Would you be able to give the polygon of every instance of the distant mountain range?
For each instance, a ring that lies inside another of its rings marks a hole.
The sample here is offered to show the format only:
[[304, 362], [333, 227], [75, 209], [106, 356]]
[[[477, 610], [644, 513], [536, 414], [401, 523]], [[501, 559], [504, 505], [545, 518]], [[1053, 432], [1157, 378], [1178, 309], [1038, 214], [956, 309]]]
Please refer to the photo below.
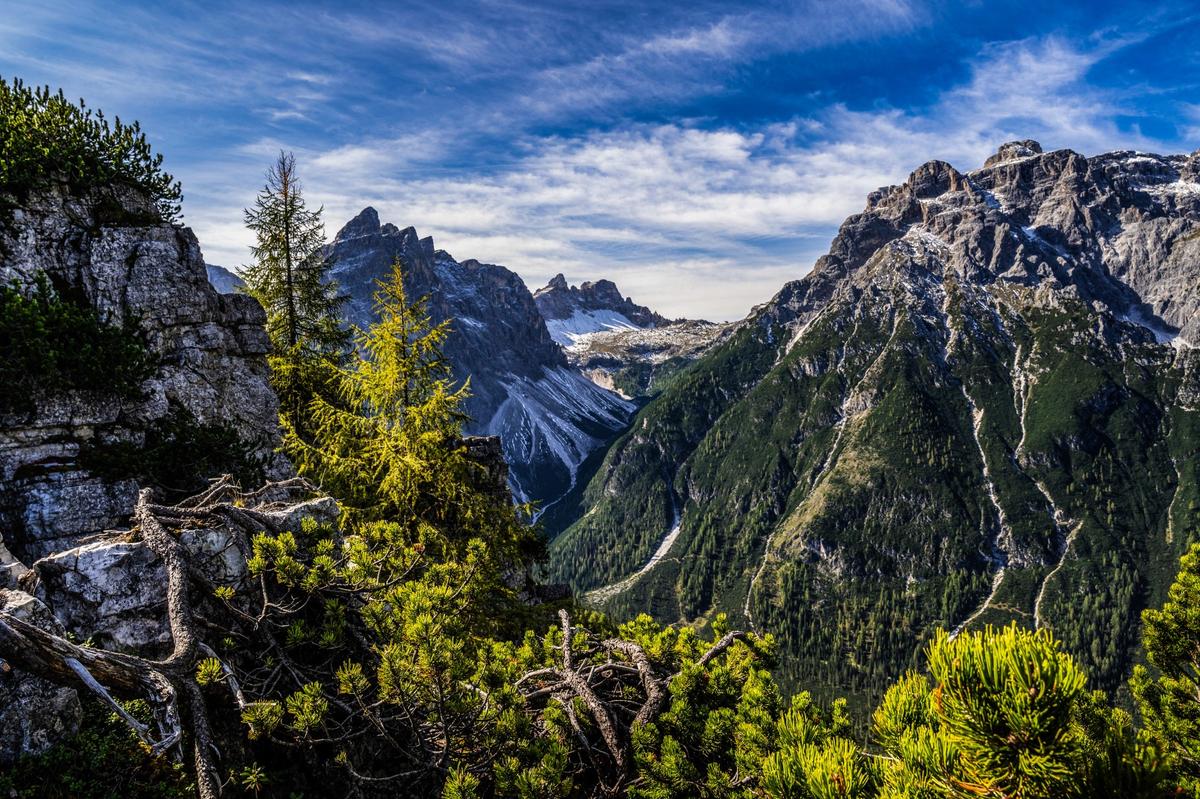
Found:
[[596, 383], [629, 398], [647, 396], [659, 390], [666, 380], [705, 351], [719, 338], [726, 327], [701, 320], [670, 320], [622, 295], [612, 281], [585, 282], [578, 287], [569, 285], [560, 273], [535, 293], [534, 298], [552, 336], [563, 348], [568, 360]]
[[610, 279], [583, 283], [579, 286], [569, 286], [561, 272], [533, 296], [553, 339], [563, 347], [569, 347], [579, 342], [582, 336], [605, 331], [656, 328], [669, 324], [669, 320], [643, 306], [635, 304], [631, 298], [623, 297]]
[[[649, 387], [651, 372], [664, 373], [662, 352], [676, 346], [672, 322], [623, 296], [608, 279], [571, 288], [561, 274], [533, 296], [518, 275], [505, 267], [468, 260], [460, 262], [412, 229], [380, 222], [377, 212], [368, 206], [340, 230], [325, 252], [334, 261], [333, 276], [350, 298], [344, 311], [348, 322], [365, 327], [375, 319], [372, 306], [376, 280], [386, 278], [396, 257], [405, 265], [406, 290], [411, 298], [427, 297], [432, 318], [453, 320], [445, 353], [459, 380], [470, 379], [471, 393], [466, 409], [472, 419], [467, 432], [502, 436], [512, 488], [519, 499], [551, 504], [571, 489], [584, 462], [626, 425], [636, 406], [629, 401]], [[585, 369], [571, 348], [601, 346], [595, 339], [615, 330], [627, 335], [659, 330], [660, 345], [614, 347], [603, 368], [593, 364]], [[222, 266], [208, 265], [209, 281], [222, 293], [236, 292], [242, 279]], [[710, 340], [708, 323], [686, 323], [701, 327], [686, 337], [688, 353], [698, 351], [697, 339]], [[612, 371], [633, 377], [617, 380], [627, 391], [615, 390]], [[675, 357], [670, 367], [690, 361], [692, 357]]]
[[363, 327], [373, 320], [372, 298], [376, 280], [387, 276], [394, 258], [404, 263], [406, 288], [411, 298], [427, 297], [433, 320], [452, 319], [452, 331], [444, 350], [459, 380], [470, 380], [471, 395], [465, 408], [473, 420], [467, 431], [501, 436], [515, 494], [521, 499], [551, 502], [574, 486], [577, 472], [589, 455], [625, 426], [634, 405], [591, 382], [569, 365], [560, 347], [552, 340], [530, 292], [517, 274], [504, 267], [471, 260], [459, 262], [443, 250], [437, 250], [431, 238], [420, 238], [414, 229], [381, 224], [374, 208], [366, 208], [340, 230], [326, 251], [334, 261], [333, 275], [349, 297], [348, 320]]
[[518, 496], [542, 500], [552, 541], [550, 575], [618, 614], [649, 610], [662, 620], [692, 620], [723, 612], [779, 641], [784, 681], [866, 702], [917, 660], [933, 631], [1008, 622], [1051, 628], [1103, 688], [1115, 690], [1131, 668], [1141, 608], [1161, 601], [1178, 557], [1200, 532], [1200, 284], [1200, 157], [1117, 152], [1091, 158], [1022, 141], [1006, 144], [974, 172], [931, 160], [899, 184], [870, 193], [864, 212], [849, 217], [813, 270], [733, 325], [667, 319], [624, 296], [607, 279], [572, 287], [561, 274], [533, 295], [508, 268], [452, 258], [412, 230], [381, 223], [370, 207], [345, 226], [329, 247], [338, 281], [350, 293], [349, 320], [369, 324], [373, 283], [401, 256], [412, 296], [428, 295], [434, 318], [455, 320], [447, 352], [461, 379], [471, 378], [473, 431], [502, 435]]
[[552, 548], [551, 574], [617, 612], [651, 611], [662, 620], [691, 620], [727, 611], [735, 623], [773, 634], [781, 647], [780, 673], [789, 683], [869, 699], [917, 660], [934, 631], [1010, 621], [1052, 629], [1104, 689], [1116, 690], [1132, 664], [1142, 608], [1161, 601], [1178, 557], [1200, 534], [1200, 307], [1200, 153], [1173, 157], [1121, 151], [1091, 158], [1022, 141], [1005, 145], [980, 169], [965, 173], [936, 160], [919, 167], [904, 184], [873, 191], [863, 212], [849, 217], [816, 267], [735, 326], [643, 407], [575, 499]]

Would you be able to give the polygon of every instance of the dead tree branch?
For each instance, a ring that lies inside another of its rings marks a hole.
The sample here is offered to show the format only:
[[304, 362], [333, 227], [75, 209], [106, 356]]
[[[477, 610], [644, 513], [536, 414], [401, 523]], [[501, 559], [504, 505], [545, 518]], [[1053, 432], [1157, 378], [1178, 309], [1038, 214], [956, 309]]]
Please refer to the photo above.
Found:
[[[562, 705], [573, 732], [580, 743], [581, 753], [599, 779], [598, 792], [603, 797], [623, 796], [634, 777], [633, 733], [638, 727], [656, 722], [666, 708], [670, 683], [682, 672], [664, 673], [658, 670], [644, 649], [635, 642], [621, 639], [592, 640], [586, 651], [577, 651], [575, 639], [580, 630], [573, 626], [567, 610], [559, 610], [563, 640], [559, 647], [561, 664], [531, 670], [517, 679], [516, 686], [531, 709], [539, 709], [552, 699]], [[700, 655], [692, 666], [704, 668], [728, 650], [736, 641], [749, 639], [747, 632], [735, 631], [725, 635]], [[580, 702], [590, 715], [599, 739], [590, 738], [577, 712], [576, 702]], [[631, 719], [626, 723], [617, 722], [617, 718]], [[629, 698], [640, 693], [640, 699]]]

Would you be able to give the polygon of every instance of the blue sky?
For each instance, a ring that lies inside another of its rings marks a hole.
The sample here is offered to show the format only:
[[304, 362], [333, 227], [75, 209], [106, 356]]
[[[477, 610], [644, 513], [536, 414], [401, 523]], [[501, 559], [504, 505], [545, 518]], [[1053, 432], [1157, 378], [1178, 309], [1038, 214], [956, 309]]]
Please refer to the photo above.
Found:
[[184, 212], [210, 262], [236, 267], [248, 257], [240, 210], [251, 202], [271, 158], [282, 147], [296, 152], [309, 202], [325, 205], [329, 236], [367, 203], [399, 226], [413, 225], [456, 256], [506, 264], [536, 289], [560, 270], [573, 282], [608, 276], [633, 297], [667, 314], [735, 319], [808, 270], [846, 215], [860, 210], [872, 188], [902, 181], [913, 168], [932, 157], [973, 169], [1004, 140], [1029, 137], [1089, 154], [1120, 148], [1179, 153], [1200, 148], [1200, 3], [811, 1], [786, 3], [689, 2], [301, 3], [102, 3], [6, 0], [0, 23], [0, 74], [53, 85], [125, 119], [138, 118], [185, 188]]

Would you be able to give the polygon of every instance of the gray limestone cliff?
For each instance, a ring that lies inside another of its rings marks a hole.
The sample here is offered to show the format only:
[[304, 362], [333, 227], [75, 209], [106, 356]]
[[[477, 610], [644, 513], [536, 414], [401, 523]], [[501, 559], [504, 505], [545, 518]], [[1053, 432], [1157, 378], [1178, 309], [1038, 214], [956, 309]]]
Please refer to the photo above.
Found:
[[[235, 441], [270, 475], [288, 474], [291, 467], [277, 457], [277, 401], [268, 381], [263, 310], [248, 296], [220, 294], [210, 284], [197, 240], [188, 228], [154, 221], [153, 210], [140, 195], [109, 189], [101, 200], [54, 187], [36, 194], [0, 221], [0, 283], [28, 296], [40, 282], [108, 324], [131, 332], [152, 364], [145, 382], [111, 393], [101, 390], [34, 390], [20, 405], [0, 410], [0, 610], [54, 632], [101, 639], [131, 649], [162, 641], [161, 568], [142, 543], [105, 537], [103, 531], [124, 524], [135, 507], [140, 475], [112, 473], [85, 459], [84, 452], [144, 452], [146, 447], [166, 447], [156, 457], [176, 463], [176, 475], [195, 457], [194, 444], [161, 437], [165, 426], [183, 419], [191, 431], [225, 431], [224, 441]], [[0, 762], [42, 751], [77, 728], [82, 714], [76, 692], [22, 673], [0, 661]], [[219, 560], [220, 543], [199, 532], [189, 544]], [[230, 579], [216, 564], [212, 579]], [[212, 474], [194, 474], [201, 483]]]
[[[95, 474], [80, 461], [85, 447], [120, 445], [136, 449], [169, 418], [186, 418], [196, 425], [225, 429], [274, 472], [288, 469], [271, 454], [277, 442], [276, 399], [268, 383], [263, 310], [248, 296], [220, 294], [210, 286], [198, 243], [189, 228], [149, 221], [153, 212], [137, 194], [114, 194], [105, 206], [61, 189], [40, 192], [0, 224], [0, 283], [28, 293], [43, 275], [61, 295], [76, 298], [114, 326], [131, 321], [155, 365], [153, 373], [128, 399], [95, 392], [59, 391], [31, 396], [28, 409], [8, 411], [0, 420], [0, 535], [0, 564], [10, 558], [26, 566], [52, 552], [69, 548], [86, 536], [123, 522], [134, 505], [137, 481]], [[0, 566], [8, 573], [20, 568]]]

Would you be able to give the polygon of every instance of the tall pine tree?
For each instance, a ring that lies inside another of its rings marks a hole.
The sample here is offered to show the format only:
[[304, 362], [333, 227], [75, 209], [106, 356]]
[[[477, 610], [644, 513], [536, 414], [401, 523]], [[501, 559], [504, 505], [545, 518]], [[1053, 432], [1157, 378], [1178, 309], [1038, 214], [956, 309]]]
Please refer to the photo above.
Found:
[[272, 345], [272, 380], [281, 404], [281, 420], [285, 428], [307, 438], [309, 434], [306, 419], [308, 406], [314, 396], [327, 388], [331, 365], [340, 361], [350, 340], [350, 333], [340, 325], [339, 311], [345, 299], [329, 275], [333, 263], [323, 253], [325, 242], [322, 209], [309, 210], [304, 199], [293, 154], [281, 152], [273, 165], [268, 169], [264, 188], [259, 193], [253, 207], [244, 211], [246, 225], [255, 233], [256, 243], [251, 249], [254, 262], [243, 269], [246, 292], [257, 299], [267, 312], [267, 329]]

